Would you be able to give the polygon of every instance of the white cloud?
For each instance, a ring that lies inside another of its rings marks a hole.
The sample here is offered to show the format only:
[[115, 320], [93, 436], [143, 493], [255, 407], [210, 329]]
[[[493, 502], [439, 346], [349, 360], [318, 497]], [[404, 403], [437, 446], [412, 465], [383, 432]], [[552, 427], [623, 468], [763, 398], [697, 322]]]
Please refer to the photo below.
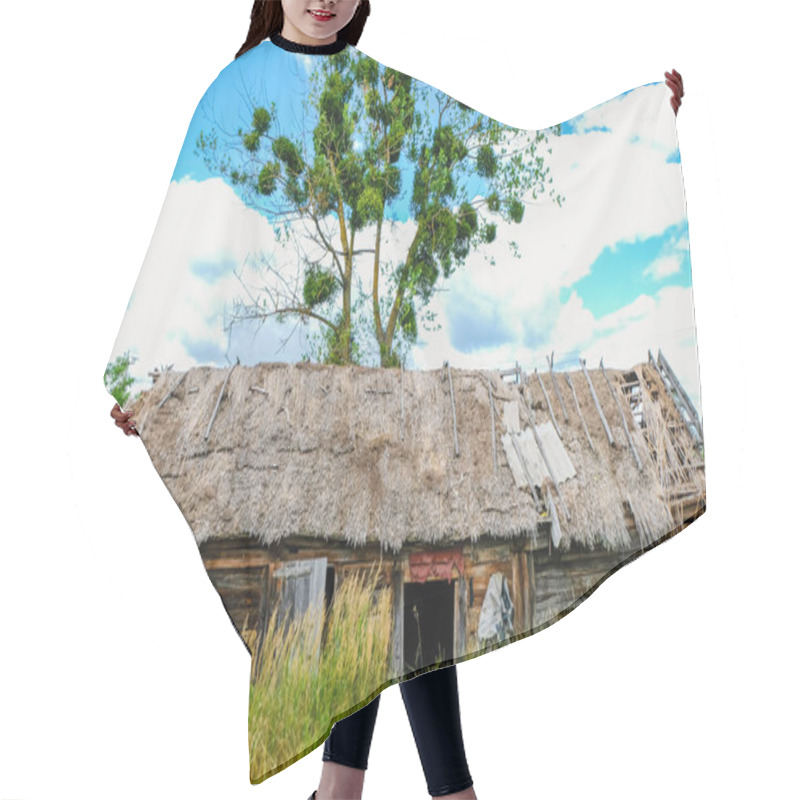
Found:
[[643, 272], [644, 275], [653, 277], [654, 280], [660, 280], [680, 271], [682, 263], [682, 257], [675, 255], [662, 255], [657, 258], [646, 267]]
[[[564, 297], [564, 290], [585, 275], [605, 247], [658, 235], [686, 218], [680, 164], [665, 161], [665, 154], [674, 149], [674, 121], [660, 85], [640, 88], [581, 116], [579, 123], [584, 129], [602, 124], [612, 130], [551, 138], [552, 155], [547, 157], [556, 190], [566, 197], [561, 209], [546, 195], [527, 206], [522, 225], [499, 223], [497, 241], [470, 256], [428, 305], [443, 329], [429, 332], [420, 324], [420, 345], [412, 349], [414, 368], [435, 368], [448, 358], [454, 366], [498, 368], [520, 361], [526, 369], [545, 366], [542, 358], [554, 348], [557, 357], [577, 352], [595, 363], [604, 354], [608, 365], [628, 366], [646, 358], [648, 347], [662, 347], [683, 381], [696, 382], [691, 342], [694, 334], [690, 289], [668, 288], [653, 296], [644, 295], [613, 313], [596, 320], [573, 290]], [[232, 272], [216, 271], [216, 264], [245, 265], [246, 284], [257, 289], [268, 277], [254, 268], [253, 255], [261, 252], [281, 266], [281, 277], [293, 286], [301, 270], [299, 249], [314, 245], [299, 222], [293, 229], [286, 250], [276, 242], [272, 226], [259, 212], [246, 207], [221, 178], [197, 182], [188, 179], [171, 184], [111, 358], [135, 345], [141, 358], [131, 371], [140, 381], [157, 364], [174, 363], [177, 370], [198, 364], [185, 347], [186, 339], [203, 343], [206, 352], [224, 352], [229, 344], [222, 327], [223, 304], [244, 292]], [[297, 360], [301, 344], [298, 333], [280, 355], [276, 348], [293, 326], [270, 321], [263, 326], [259, 342], [248, 349], [240, 336], [233, 357], [262, 356], [257, 360]], [[384, 270], [404, 260], [415, 232], [415, 223], [384, 222], [381, 258]], [[669, 244], [646, 271], [658, 279], [678, 269], [688, 243], [686, 236]], [[630, 141], [642, 114], [656, 115], [657, 142]], [[373, 254], [357, 256], [354, 271], [366, 291], [372, 291]], [[374, 248], [374, 227], [357, 233], [355, 248]], [[222, 274], [212, 285], [191, 269], [200, 262], [202, 275]], [[454, 336], [464, 343], [464, 330], [473, 340], [457, 352], [453, 346]], [[507, 245], [517, 241], [522, 258], [514, 258]], [[386, 299], [387, 281], [381, 277], [381, 297]], [[314, 322], [303, 330], [307, 333], [318, 328]], [[469, 328], [469, 314], [474, 315], [474, 331]]]
[[[260, 213], [246, 207], [222, 179], [212, 179], [200, 182], [184, 179], [170, 184], [160, 215], [113, 348], [110, 361], [129, 348], [139, 357], [129, 372], [137, 379], [137, 388], [150, 383], [146, 373], [156, 367], [172, 363], [177, 370], [185, 369], [197, 363], [186, 349], [185, 341], [204, 341], [208, 347], [227, 348], [227, 339], [222, 325], [223, 299], [241, 294], [241, 286], [234, 276], [232, 267], [241, 268], [252, 253], [261, 249], [269, 252], [276, 249], [273, 230]], [[229, 270], [219, 270], [221, 276], [211, 284], [203, 275], [209, 272], [208, 264], [229, 265]], [[205, 268], [192, 270], [199, 264]]]

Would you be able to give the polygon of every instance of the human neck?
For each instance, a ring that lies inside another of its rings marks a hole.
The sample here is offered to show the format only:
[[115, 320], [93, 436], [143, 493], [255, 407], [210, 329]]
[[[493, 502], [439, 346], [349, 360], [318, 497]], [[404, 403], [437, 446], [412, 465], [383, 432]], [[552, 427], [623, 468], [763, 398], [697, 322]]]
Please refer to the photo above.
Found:
[[271, 42], [282, 49], [292, 52], [308, 54], [317, 54], [321, 55], [337, 53], [349, 46], [347, 40], [342, 38], [323, 44], [307, 44], [288, 38], [282, 33], [275, 32], [270, 38]]

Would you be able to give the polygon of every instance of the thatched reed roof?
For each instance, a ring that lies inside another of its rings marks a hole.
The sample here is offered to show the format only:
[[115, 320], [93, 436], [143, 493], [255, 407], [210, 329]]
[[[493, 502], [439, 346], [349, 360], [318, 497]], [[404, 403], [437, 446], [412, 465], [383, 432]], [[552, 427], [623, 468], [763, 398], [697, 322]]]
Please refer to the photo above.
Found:
[[[550, 392], [561, 437], [554, 431], [537, 377], [528, 375], [524, 389], [549, 461], [558, 463], [556, 485], [546, 473], [534, 478], [543, 488], [538, 499], [510, 465], [509, 435], [532, 437], [519, 385], [506, 383], [498, 372], [437, 369], [427, 371], [309, 364], [263, 363], [229, 368], [197, 367], [184, 372], [164, 371], [134, 407], [140, 436], [157, 470], [200, 543], [210, 537], [251, 536], [268, 545], [290, 535], [305, 535], [354, 544], [377, 540], [397, 552], [405, 541], [434, 542], [534, 534], [538, 520], [549, 519], [543, 502], [549, 488], [558, 516], [562, 550], [577, 542], [588, 547], [625, 548], [631, 545], [622, 502], [629, 501], [643, 530], [660, 537], [674, 526], [645, 442], [621, 393], [619, 398], [644, 469], [640, 472], [628, 446], [621, 418], [601, 370], [588, 370], [616, 443], [609, 445], [584, 375], [579, 370], [570, 374], [593, 442], [592, 450], [563, 373], [555, 373], [570, 416], [568, 424]], [[622, 381], [622, 371], [605, 369], [613, 384]], [[492, 400], [495, 408], [493, 455]]]

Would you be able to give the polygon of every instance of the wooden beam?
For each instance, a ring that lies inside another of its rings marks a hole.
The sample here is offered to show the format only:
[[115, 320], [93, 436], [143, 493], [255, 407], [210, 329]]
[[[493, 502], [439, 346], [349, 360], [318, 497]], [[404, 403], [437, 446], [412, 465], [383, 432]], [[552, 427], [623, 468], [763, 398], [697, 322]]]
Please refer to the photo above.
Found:
[[639, 472], [643, 472], [643, 466], [637, 451], [627, 424], [623, 410], [620, 404], [615, 390], [605, 370], [603, 362], [603, 358], [601, 358], [600, 365], [602, 372], [616, 406], [620, 414], [628, 442], [630, 448], [634, 456]]
[[547, 357], [552, 385], [561, 405], [564, 421], [568, 424], [569, 420], [566, 405], [557, 382], [553, 366], [554, 364], [554, 353], [551, 353], [551, 355]]
[[239, 363], [237, 359], [237, 363], [232, 365], [228, 371], [218, 396], [214, 410], [204, 435], [204, 440], [207, 440], [218, 410], [225, 389], [229, 378], [233, 370]]
[[[551, 518], [551, 538], [553, 545], [557, 548], [559, 545], [562, 538], [561, 527], [559, 522], [557, 509], [553, 500], [552, 495], [548, 486], [547, 493], [548, 505]], [[567, 511], [566, 506], [565, 507], [565, 511]]]
[[447, 367], [447, 372], [449, 383], [451, 405], [453, 422], [454, 444], [454, 449], [456, 458], [460, 455], [459, 451], [457, 429], [456, 411], [455, 407], [453, 387], [451, 372], [449, 361], [445, 361], [443, 367]]
[[559, 498], [564, 506], [568, 521], [570, 517], [569, 511], [562, 498], [556, 477], [548, 458], [544, 447], [536, 428], [533, 412], [529, 407], [525, 399], [522, 389], [518, 387], [522, 396], [522, 403], [525, 410], [537, 445]]
[[586, 368], [586, 359], [580, 359], [583, 371], [590, 389], [591, 394], [594, 400], [595, 406], [610, 443], [613, 447], [615, 443], [611, 432], [594, 388], [590, 377]]
[[407, 555], [394, 568], [392, 574], [393, 606], [393, 614], [392, 657], [393, 677], [402, 677], [404, 670], [404, 585], [405, 565], [407, 561]]
[[404, 365], [401, 363], [401, 431], [401, 440], [404, 440], [405, 436], [405, 424], [404, 401]]
[[535, 373], [545, 398], [546, 404], [549, 412], [550, 418], [560, 439], [563, 438], [561, 431], [555, 418], [548, 394], [541, 377], [536, 368]]
[[492, 450], [493, 460], [493, 472], [495, 479], [497, 476], [498, 468], [497, 455], [495, 416], [496, 412], [491, 385], [491, 381], [488, 377], [484, 376], [486, 381], [490, 403], [491, 431]]
[[183, 381], [188, 374], [188, 369], [180, 378], [159, 403], [158, 402], [157, 408], [159, 409], [163, 406], [167, 399], [171, 397], [173, 393]]
[[701, 444], [703, 441], [703, 429], [697, 412], [694, 405], [663, 354], [659, 347], [658, 356], [658, 365], [662, 366], [672, 384], [674, 389], [681, 399], [698, 432]]
[[591, 448], [593, 452], [596, 452], [590, 433], [579, 403], [575, 387], [568, 373], [565, 373], [565, 378], [572, 391], [575, 404], [586, 435]]

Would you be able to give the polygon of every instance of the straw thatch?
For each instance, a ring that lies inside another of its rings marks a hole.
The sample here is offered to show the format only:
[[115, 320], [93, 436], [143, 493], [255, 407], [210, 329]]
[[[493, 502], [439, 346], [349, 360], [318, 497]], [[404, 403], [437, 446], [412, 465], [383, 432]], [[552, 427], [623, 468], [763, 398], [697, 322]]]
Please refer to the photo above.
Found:
[[[266, 546], [289, 536], [308, 536], [355, 545], [374, 540], [397, 552], [407, 540], [428, 543], [535, 534], [537, 524], [551, 520], [549, 508], [556, 507], [562, 550], [578, 544], [588, 548], [627, 549], [632, 545], [625, 505], [633, 512], [641, 538], [659, 538], [675, 526], [648, 445], [621, 393], [619, 397], [634, 444], [644, 465], [641, 472], [628, 446], [620, 414], [600, 370], [588, 371], [616, 443], [610, 446], [582, 370], [570, 375], [595, 447], [591, 448], [563, 373], [554, 375], [567, 402], [569, 421], [558, 418], [559, 441], [538, 379], [526, 377], [524, 393], [556, 480], [540, 474], [533, 489], [513, 474], [501, 437], [532, 435], [520, 385], [506, 383], [497, 372], [454, 369], [418, 370], [322, 365], [299, 362], [162, 372], [134, 410], [142, 440], [156, 469], [187, 520], [198, 542], [214, 537], [252, 536]], [[622, 372], [605, 368], [612, 382], [622, 382]], [[506, 423], [516, 417], [519, 433]], [[553, 501], [549, 507], [546, 489], [550, 488]]]

